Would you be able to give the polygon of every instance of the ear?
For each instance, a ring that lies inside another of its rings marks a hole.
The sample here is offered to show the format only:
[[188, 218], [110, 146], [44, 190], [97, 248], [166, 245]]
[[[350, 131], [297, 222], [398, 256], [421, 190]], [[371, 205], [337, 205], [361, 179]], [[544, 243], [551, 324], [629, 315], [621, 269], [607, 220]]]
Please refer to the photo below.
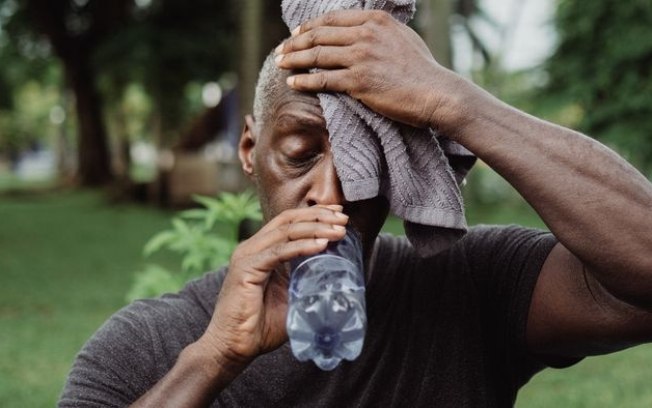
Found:
[[245, 122], [239, 143], [238, 152], [239, 158], [241, 162], [243, 172], [251, 178], [255, 175], [254, 168], [254, 155], [256, 142], [258, 136], [254, 118], [250, 115], [245, 115]]

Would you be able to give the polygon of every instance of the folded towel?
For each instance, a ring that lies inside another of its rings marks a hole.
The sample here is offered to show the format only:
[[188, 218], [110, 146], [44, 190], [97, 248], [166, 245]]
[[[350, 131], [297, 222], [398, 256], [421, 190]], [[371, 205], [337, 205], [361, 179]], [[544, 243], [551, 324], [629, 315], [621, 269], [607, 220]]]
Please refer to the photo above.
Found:
[[[387, 198], [392, 212], [404, 220], [407, 237], [421, 256], [431, 256], [445, 249], [466, 233], [467, 228], [459, 185], [476, 159], [467, 149], [428, 129], [420, 129], [401, 124], [376, 113], [347, 95], [336, 93], [318, 93], [328, 131], [336, 170], [341, 182], [345, 198], [350, 201], [364, 200], [381, 195]], [[316, 17], [329, 11], [343, 9], [378, 9], [387, 11], [398, 20], [405, 23], [411, 19], [415, 10], [415, 0], [282, 0], [283, 19], [291, 31], [305, 21]]]

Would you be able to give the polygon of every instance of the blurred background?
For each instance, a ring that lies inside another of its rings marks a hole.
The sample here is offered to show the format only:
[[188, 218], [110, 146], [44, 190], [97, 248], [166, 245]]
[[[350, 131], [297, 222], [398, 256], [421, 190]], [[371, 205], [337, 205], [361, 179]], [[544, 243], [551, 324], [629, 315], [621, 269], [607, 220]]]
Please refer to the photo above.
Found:
[[[0, 0], [0, 407], [37, 407], [54, 405], [74, 357], [88, 337], [141, 286], [173, 287], [190, 275], [224, 261], [207, 255], [235, 243], [237, 232], [228, 243], [191, 223], [211, 219], [231, 230], [243, 218], [255, 218], [249, 197], [237, 194], [250, 188], [242, 178], [235, 154], [243, 114], [250, 112], [256, 74], [265, 55], [288, 33], [280, 18], [280, 0], [111, 0]], [[439, 62], [472, 79], [498, 97], [530, 113], [589, 134], [618, 151], [648, 177], [652, 177], [652, 0], [420, 0], [413, 26], [427, 42]], [[652, 407], [652, 346], [643, 346], [609, 356], [587, 359], [569, 370], [546, 370], [522, 390], [517, 407]], [[511, 187], [480, 162], [469, 177], [464, 191], [470, 223], [515, 223], [544, 228], [543, 223]], [[403, 230], [399, 220], [389, 219], [385, 229], [398, 233]], [[222, 199], [195, 203], [193, 193]]]

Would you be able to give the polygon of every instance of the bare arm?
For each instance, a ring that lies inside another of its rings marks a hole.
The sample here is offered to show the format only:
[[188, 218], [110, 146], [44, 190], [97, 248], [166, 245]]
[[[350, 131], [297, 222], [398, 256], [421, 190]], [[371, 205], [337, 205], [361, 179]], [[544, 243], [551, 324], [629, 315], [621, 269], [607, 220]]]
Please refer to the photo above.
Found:
[[309, 91], [329, 90], [348, 93], [378, 112], [394, 119], [417, 126], [432, 126], [467, 147], [511, 183], [536, 210], [560, 242], [547, 259], [536, 287], [528, 323], [528, 341], [534, 353], [573, 357], [607, 352], [652, 340], [652, 187], [650, 182], [614, 152], [584, 135], [535, 118], [506, 105], [478, 87], [437, 64], [418, 35], [383, 12], [343, 11], [328, 14], [302, 25], [278, 50], [277, 64], [282, 67], [296, 69], [316, 67], [330, 70], [317, 73], [296, 75], [287, 82], [297, 89]]

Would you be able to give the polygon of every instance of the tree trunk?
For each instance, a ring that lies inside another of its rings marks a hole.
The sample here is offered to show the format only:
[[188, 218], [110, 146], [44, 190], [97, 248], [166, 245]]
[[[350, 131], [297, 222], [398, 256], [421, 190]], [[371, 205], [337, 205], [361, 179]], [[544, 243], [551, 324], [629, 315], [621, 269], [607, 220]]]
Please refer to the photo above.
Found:
[[240, 31], [241, 43], [239, 61], [240, 61], [239, 72], [240, 104], [240, 112], [243, 114], [251, 113], [253, 108], [253, 99], [257, 77], [261, 64], [261, 29], [263, 5], [261, 0], [243, 0], [241, 10], [241, 27]]
[[68, 83], [74, 95], [78, 124], [78, 174], [80, 183], [85, 186], [102, 186], [113, 180], [105, 127], [102, 116], [101, 99], [95, 84], [95, 73], [91, 64], [92, 53], [106, 36], [116, 27], [127, 18], [129, 10], [133, 3], [131, 0], [95, 1], [90, 3], [90, 16], [86, 15], [89, 25], [83, 33], [71, 31], [68, 23], [71, 19], [71, 2], [67, 0], [30, 0], [25, 2], [26, 9], [37, 29], [47, 37], [55, 52], [62, 61]]
[[110, 157], [99, 95], [94, 82], [94, 75], [89, 63], [85, 58], [78, 54], [76, 58], [64, 61], [67, 79], [74, 94], [78, 125], [78, 174], [80, 183], [84, 186], [102, 186], [114, 180], [111, 168]]
[[423, 38], [433, 54], [436, 60], [442, 65], [448, 68], [452, 68], [452, 57], [450, 27], [450, 20], [453, 10], [452, 0], [422, 0], [420, 4], [418, 24]]

